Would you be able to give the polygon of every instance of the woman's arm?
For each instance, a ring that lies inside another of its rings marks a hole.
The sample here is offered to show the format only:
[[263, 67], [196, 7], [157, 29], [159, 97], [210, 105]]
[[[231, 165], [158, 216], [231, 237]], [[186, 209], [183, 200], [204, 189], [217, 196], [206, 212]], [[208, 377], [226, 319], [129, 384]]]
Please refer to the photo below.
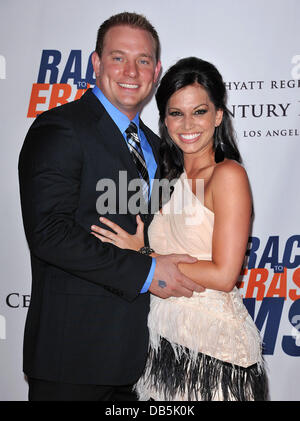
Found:
[[212, 261], [206, 261], [203, 260], [193, 264], [179, 264], [178, 267], [188, 277], [206, 288], [229, 292], [233, 289], [238, 279], [242, 267], [249, 235], [250, 223], [252, 208], [252, 203], [250, 189], [247, 174], [243, 167], [233, 161], [226, 161], [221, 165], [217, 166], [214, 172], [211, 186], [212, 186], [213, 209], [215, 217], [212, 244]]
[[[149, 257], [156, 257], [156, 265], [149, 291], [153, 294], [163, 298], [168, 298], [172, 296], [180, 297], [182, 296], [191, 297], [194, 291], [203, 292], [204, 288], [200, 284], [193, 281], [180, 272], [177, 265], [182, 262], [189, 264], [193, 263], [198, 260], [188, 255], [177, 254], [165, 255], [160, 255], [154, 252]], [[136, 233], [132, 235], [124, 230], [118, 225], [103, 217], [100, 218], [101, 222], [110, 228], [110, 231], [94, 225], [91, 228], [92, 234], [103, 242], [111, 243], [120, 248], [125, 248], [138, 251], [144, 246], [144, 225], [140, 217], [136, 216], [137, 226]]]

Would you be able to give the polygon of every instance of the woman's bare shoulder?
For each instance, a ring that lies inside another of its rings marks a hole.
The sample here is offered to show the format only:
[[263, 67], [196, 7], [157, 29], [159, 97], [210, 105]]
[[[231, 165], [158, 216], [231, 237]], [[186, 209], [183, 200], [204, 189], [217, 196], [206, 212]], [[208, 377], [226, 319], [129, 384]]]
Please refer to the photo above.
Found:
[[212, 179], [212, 191], [221, 195], [221, 196], [228, 195], [229, 192], [238, 194], [242, 194], [244, 191], [248, 196], [249, 192], [249, 182], [246, 170], [241, 164], [233, 160], [227, 159], [222, 162], [216, 165]]
[[238, 182], [238, 179], [243, 179], [248, 178], [247, 173], [245, 169], [241, 164], [234, 160], [229, 159], [225, 159], [225, 160], [217, 164], [214, 170], [213, 176], [216, 180], [217, 181], [221, 181], [225, 179], [236, 179]]

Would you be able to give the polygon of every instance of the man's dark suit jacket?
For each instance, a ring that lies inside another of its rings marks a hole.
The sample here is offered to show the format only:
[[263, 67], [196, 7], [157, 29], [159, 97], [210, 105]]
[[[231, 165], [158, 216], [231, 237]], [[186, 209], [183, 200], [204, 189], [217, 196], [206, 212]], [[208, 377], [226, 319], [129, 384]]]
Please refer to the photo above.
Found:
[[[120, 171], [127, 171], [128, 183], [138, 175], [125, 141], [119, 130], [92, 91], [88, 90], [81, 99], [50, 110], [40, 115], [30, 128], [21, 151], [19, 161], [19, 180], [24, 227], [31, 254], [32, 276], [31, 300], [26, 322], [24, 340], [24, 371], [26, 375], [36, 378], [70, 383], [112, 385], [133, 384], [141, 374], [146, 360], [148, 342], [147, 319], [149, 308], [149, 293], [139, 294], [151, 268], [151, 258], [129, 250], [124, 250], [100, 241], [90, 234], [90, 225], [99, 223], [96, 202], [101, 193], [95, 189], [99, 179], [108, 178], [118, 181]], [[106, 216], [132, 234], [136, 231], [136, 215], [118, 214]], [[151, 146], [158, 164], [159, 138], [141, 122], [141, 126]], [[150, 215], [143, 218], [146, 232], [152, 218]], [[155, 178], [159, 178], [159, 166]], [[117, 199], [119, 194], [117, 183]]]

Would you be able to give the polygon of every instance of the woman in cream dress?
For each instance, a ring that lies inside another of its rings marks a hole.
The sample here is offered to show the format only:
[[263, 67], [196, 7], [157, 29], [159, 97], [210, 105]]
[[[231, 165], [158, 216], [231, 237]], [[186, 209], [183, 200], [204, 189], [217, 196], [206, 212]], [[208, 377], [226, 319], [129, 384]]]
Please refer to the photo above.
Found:
[[[169, 69], [162, 79], [156, 95], [160, 118], [162, 169], [163, 177], [174, 183], [170, 200], [166, 201], [162, 193], [160, 211], [155, 215], [148, 232], [153, 257], [172, 253], [189, 255], [197, 258], [197, 263], [181, 263], [177, 266], [189, 278], [205, 287], [205, 291], [200, 293], [194, 292], [192, 298], [174, 297], [163, 299], [152, 295], [148, 324], [150, 336], [149, 354], [144, 372], [135, 387], [140, 400], [154, 399], [160, 401], [267, 400], [267, 383], [262, 355], [260, 334], [243, 303], [236, 285], [243, 263], [249, 234], [252, 206], [249, 184], [234, 138], [230, 115], [226, 107], [226, 90], [221, 75], [213, 65], [200, 59], [192, 57], [181, 60]], [[113, 232], [95, 227], [94, 234], [104, 242], [111, 242], [120, 247], [138, 250], [143, 247], [142, 222], [138, 217], [138, 227], [136, 235], [130, 235], [117, 225], [105, 220]], [[163, 279], [159, 284], [164, 287]]]

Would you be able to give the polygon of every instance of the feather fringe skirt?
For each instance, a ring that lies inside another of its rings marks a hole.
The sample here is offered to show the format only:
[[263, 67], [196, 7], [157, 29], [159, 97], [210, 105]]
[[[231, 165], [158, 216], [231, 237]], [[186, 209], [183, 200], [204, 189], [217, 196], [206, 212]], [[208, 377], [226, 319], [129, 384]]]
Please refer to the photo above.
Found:
[[[174, 346], [168, 341], [161, 336], [159, 347], [156, 349], [150, 347], [146, 366], [143, 375], [135, 386], [135, 388], [140, 400], [177, 401], [212, 401], [216, 400], [227, 401], [263, 401], [268, 400], [268, 395], [267, 378], [263, 363], [252, 365], [246, 368], [222, 361], [199, 352], [196, 357], [191, 358], [190, 349], [180, 346], [181, 350], [180, 354], [174, 350]], [[178, 351], [178, 344], [175, 346]]]

